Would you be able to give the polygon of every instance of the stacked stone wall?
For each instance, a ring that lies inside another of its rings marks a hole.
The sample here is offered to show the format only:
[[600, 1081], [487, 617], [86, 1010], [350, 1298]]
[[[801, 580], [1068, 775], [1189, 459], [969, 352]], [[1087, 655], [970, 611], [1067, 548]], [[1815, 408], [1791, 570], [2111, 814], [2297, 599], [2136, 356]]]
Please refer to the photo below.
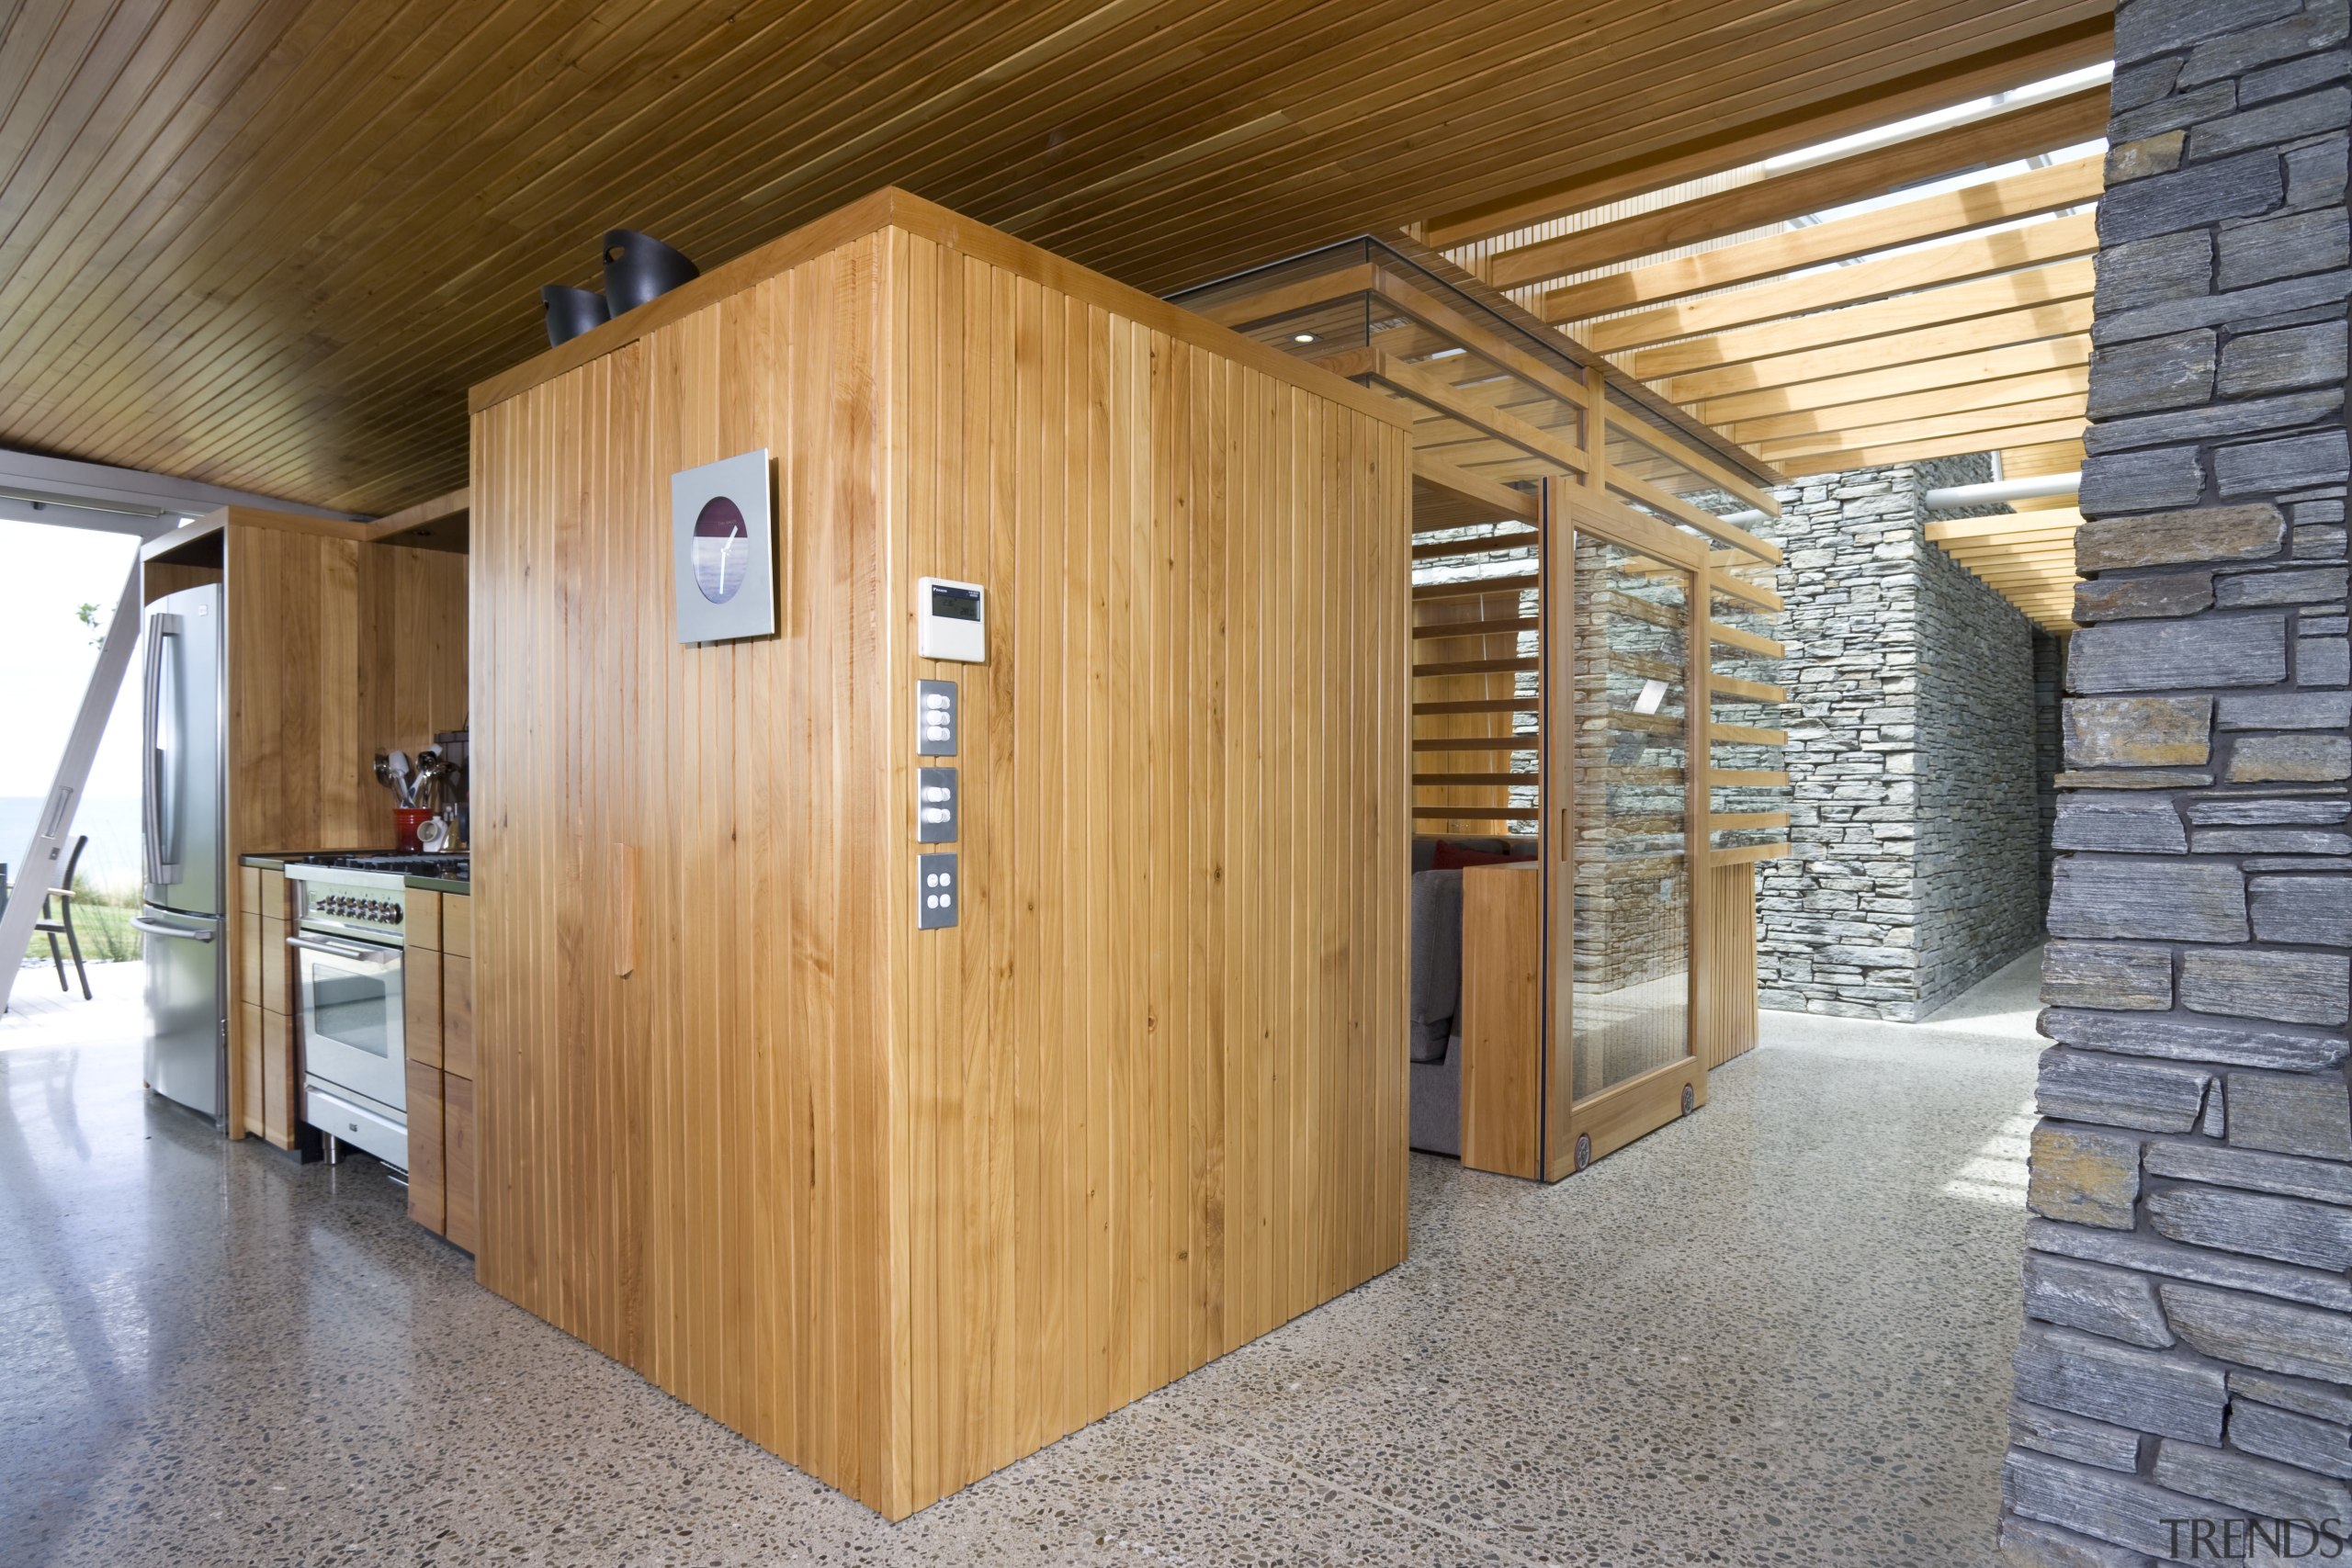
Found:
[[2351, 117], [2344, 0], [2125, 0], [2118, 11], [2112, 138], [2096, 306], [2075, 635], [2069, 652], [2043, 1017], [2024, 1292], [2001, 1536], [2011, 1561], [2052, 1565], [2333, 1559], [2324, 1530], [2352, 1538], [2352, 1100], [2346, 1029], [2352, 1009], [2352, 703], [2346, 616], [2346, 147]]
[[2038, 941], [2041, 915], [2033, 626], [2017, 609], [1926, 539], [1925, 491], [1991, 477], [1982, 457], [1827, 475], [1779, 491], [1784, 511], [1770, 530], [1786, 553], [1779, 581], [1784, 660], [1791, 855], [1758, 864], [1759, 962], [1762, 1005], [1793, 1010], [1913, 1021]]

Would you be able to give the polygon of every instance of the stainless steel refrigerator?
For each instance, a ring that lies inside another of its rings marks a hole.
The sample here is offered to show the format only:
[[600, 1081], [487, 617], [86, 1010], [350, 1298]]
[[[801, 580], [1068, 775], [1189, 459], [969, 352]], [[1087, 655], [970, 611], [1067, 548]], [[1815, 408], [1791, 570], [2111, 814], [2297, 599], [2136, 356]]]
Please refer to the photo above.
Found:
[[228, 1108], [225, 994], [225, 906], [223, 748], [224, 713], [222, 589], [209, 584], [172, 593], [149, 605], [144, 626], [143, 791], [145, 861], [143, 907], [134, 924], [142, 934], [147, 1017], [146, 1081], [153, 1090], [226, 1126]]

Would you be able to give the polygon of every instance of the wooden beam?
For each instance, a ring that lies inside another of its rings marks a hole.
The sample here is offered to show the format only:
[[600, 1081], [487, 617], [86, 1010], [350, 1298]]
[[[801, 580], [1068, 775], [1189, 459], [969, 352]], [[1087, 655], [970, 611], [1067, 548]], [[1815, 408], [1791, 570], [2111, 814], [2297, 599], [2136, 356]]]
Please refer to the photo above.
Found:
[[1585, 325], [1576, 334], [1599, 353], [1613, 354], [1685, 337], [1873, 300], [2094, 254], [2098, 244], [2094, 213], [2079, 213], [1988, 234], [1970, 236], [1928, 247], [1664, 306]]
[[1987, 164], [1999, 164], [2105, 136], [2109, 114], [2109, 88], [2104, 83], [2066, 95], [1643, 213], [1498, 253], [1488, 263], [1485, 275], [1498, 288], [1511, 289], [1804, 216], [1911, 184]]
[[1845, 432], [1970, 410], [1987, 410], [2057, 397], [2086, 398], [2088, 373], [2086, 365], [2066, 369], [1932, 388], [1893, 398], [1804, 410], [1726, 424], [1724, 432], [1741, 442], [1759, 443], [1813, 433]]
[[1410, 558], [1416, 560], [1451, 558], [1535, 548], [1541, 544], [1543, 535], [1539, 531], [1531, 530], [1459, 540], [1413, 545], [1410, 549]]
[[[1945, 362], [2001, 348], [2028, 348], [2059, 343], [2079, 346], [2080, 359], [2055, 362], [2087, 362], [2093, 299], [2084, 294], [2064, 300], [1874, 338], [1866, 355], [1842, 344], [1775, 355], [1739, 363], [1724, 363], [1660, 380], [1657, 388], [1682, 404], [1705, 407], [1711, 400], [1738, 394], [1902, 370], [1914, 365], [1943, 375]], [[1655, 355], [1663, 363], [1666, 351], [1647, 351], [1629, 356], [1628, 364], [1637, 375], [1643, 362]]]
[[1792, 107], [1772, 116], [1714, 130], [1682, 143], [1428, 219], [1423, 226], [1426, 243], [1450, 248], [1720, 173], [1989, 96], [2017, 89], [2112, 58], [2111, 14], [2078, 16], [2052, 29], [1959, 61], [1855, 88], [1837, 96]]
[[1717, 563], [1708, 572], [1708, 585], [1712, 593], [1719, 593], [1756, 607], [1778, 613], [1785, 608], [1782, 598], [1770, 588], [1751, 582], [1726, 570]]
[[1709, 641], [1741, 649], [1747, 652], [1775, 659], [1786, 656], [1783, 643], [1740, 628], [1710, 620], [1706, 627]]
[[1710, 847], [1706, 852], [1706, 863], [1711, 866], [1736, 864], [1786, 857], [1790, 852], [1791, 845], [1785, 840], [1772, 842], [1724, 848]]
[[1927, 525], [1926, 536], [1931, 543], [1982, 538], [2021, 536], [2042, 534], [2070, 536], [2081, 523], [2080, 512], [2070, 508], [2064, 512], [2048, 512], [1935, 521]]
[[1538, 502], [1533, 495], [1458, 468], [1433, 456], [1416, 451], [1413, 457], [1413, 470], [1416, 478], [1475, 504], [1494, 512], [1498, 519], [1508, 518], [1532, 525], [1537, 519]]
[[[2087, 256], [2021, 271], [1947, 286], [1785, 321], [1769, 322], [1635, 352], [1621, 367], [1635, 377], [1651, 381], [1744, 361], [1842, 344], [2056, 302], [2090, 297], [2095, 284], [2094, 259]], [[1839, 367], [1847, 373], [1882, 363], [1877, 347], [1851, 347]]]
[[1784, 386], [1743, 392], [1695, 403], [1692, 410], [1719, 428], [1745, 420], [1802, 411], [1858, 404], [1927, 391], [2063, 371], [2078, 370], [2086, 366], [2091, 345], [2086, 333], [2071, 336], [1875, 368]]
[[1543, 298], [1541, 313], [1549, 321], [1571, 321], [1665, 303], [1675, 299], [1870, 254], [1875, 252], [2047, 213], [2097, 199], [2103, 190], [2103, 158], [2090, 156], [1928, 197], [1552, 290]]
[[1648, 423], [1603, 405], [1607, 433], [1634, 443], [1646, 452], [1655, 454], [1664, 464], [1682, 469], [1770, 516], [1778, 517], [1782, 506], [1775, 495], [1716, 461], [1706, 453], [1675, 438]]
[[2065, 439], [2080, 431], [2084, 422], [2078, 417], [2010, 430], [1985, 432], [1939, 439], [1902, 443], [1882, 447], [1855, 449], [1794, 459], [1781, 465], [1792, 477], [1994, 450], [2007, 444]]
[[1769, 457], [1805, 457], [1823, 453], [2004, 430], [2014, 426], [2041, 423], [2066, 418], [2086, 419], [2082, 396], [2073, 393], [1994, 409], [1968, 409], [1877, 425], [1853, 427], [1761, 442], [1758, 448]]

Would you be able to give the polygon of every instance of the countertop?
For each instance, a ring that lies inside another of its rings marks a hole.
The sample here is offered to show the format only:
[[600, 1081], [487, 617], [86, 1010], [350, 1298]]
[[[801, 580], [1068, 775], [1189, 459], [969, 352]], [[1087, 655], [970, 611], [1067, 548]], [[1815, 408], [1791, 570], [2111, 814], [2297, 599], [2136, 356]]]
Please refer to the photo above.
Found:
[[[285, 852], [272, 854], [249, 854], [240, 857], [240, 865], [283, 871], [288, 860], [300, 861], [313, 853], [366, 852]], [[402, 878], [406, 887], [463, 895], [470, 895], [470, 881], [409, 875]]]

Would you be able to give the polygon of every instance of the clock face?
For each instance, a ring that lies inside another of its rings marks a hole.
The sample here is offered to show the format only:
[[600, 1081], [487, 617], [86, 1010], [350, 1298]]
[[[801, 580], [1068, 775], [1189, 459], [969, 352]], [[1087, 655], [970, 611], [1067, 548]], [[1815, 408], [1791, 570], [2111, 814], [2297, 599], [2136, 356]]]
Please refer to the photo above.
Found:
[[715, 605], [730, 602], [741, 590], [748, 571], [751, 556], [749, 533], [741, 509], [726, 496], [717, 496], [706, 502], [699, 512], [693, 531], [691, 556], [695, 582], [703, 598]]

